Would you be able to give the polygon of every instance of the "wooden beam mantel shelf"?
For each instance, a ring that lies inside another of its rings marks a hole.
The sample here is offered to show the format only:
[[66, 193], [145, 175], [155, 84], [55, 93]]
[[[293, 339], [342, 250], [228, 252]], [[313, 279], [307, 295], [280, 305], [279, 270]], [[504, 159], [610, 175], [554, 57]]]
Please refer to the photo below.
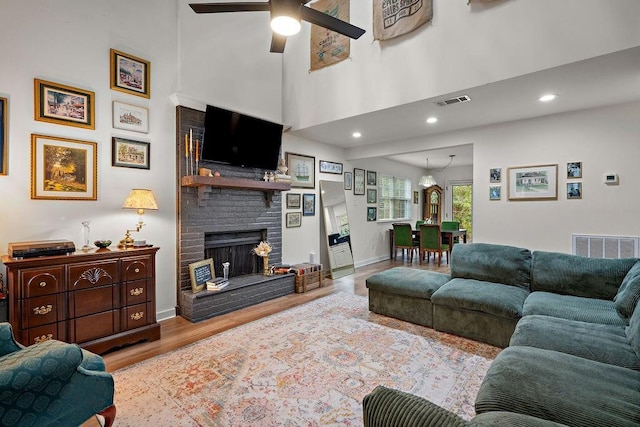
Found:
[[198, 199], [200, 207], [205, 194], [213, 188], [240, 189], [262, 191], [265, 193], [265, 203], [270, 206], [273, 196], [276, 191], [287, 191], [291, 189], [291, 184], [282, 182], [274, 182], [235, 178], [216, 177], [193, 175], [189, 175], [182, 178], [182, 187], [196, 187], [198, 190]]

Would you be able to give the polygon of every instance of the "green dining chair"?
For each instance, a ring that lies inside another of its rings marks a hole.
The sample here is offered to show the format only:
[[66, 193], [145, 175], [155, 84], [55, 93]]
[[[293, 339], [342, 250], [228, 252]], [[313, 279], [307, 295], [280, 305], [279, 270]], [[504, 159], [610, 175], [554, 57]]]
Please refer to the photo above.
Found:
[[415, 229], [418, 230], [420, 225], [426, 223], [426, 221], [424, 220], [417, 220], [415, 225]]
[[394, 237], [394, 245], [393, 250], [394, 258], [396, 257], [397, 249], [399, 248], [403, 250], [403, 258], [404, 256], [404, 249], [408, 250], [410, 255], [410, 261], [413, 262], [413, 252], [418, 249], [419, 245], [414, 242], [412, 229], [410, 224], [406, 223], [393, 223]]
[[441, 229], [439, 225], [435, 224], [421, 224], [420, 229], [419, 264], [421, 264], [425, 254], [427, 255], [427, 260], [430, 260], [430, 253], [438, 254], [438, 266], [441, 266], [441, 261], [443, 252], [447, 254], [447, 264], [449, 264], [451, 248], [449, 244], [443, 244], [442, 241]]
[[[456, 231], [460, 229], [460, 223], [457, 221], [443, 221], [441, 224], [441, 229], [444, 230], [454, 230]], [[453, 243], [459, 243], [459, 236], [455, 236], [453, 239]], [[450, 244], [452, 243], [450, 242], [445, 242]]]

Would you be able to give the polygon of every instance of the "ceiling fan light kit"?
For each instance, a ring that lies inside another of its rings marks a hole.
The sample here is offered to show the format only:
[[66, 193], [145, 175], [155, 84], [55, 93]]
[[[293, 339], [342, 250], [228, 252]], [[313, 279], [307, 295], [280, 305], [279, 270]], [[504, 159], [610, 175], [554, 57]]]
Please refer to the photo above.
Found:
[[269, 11], [271, 15], [271, 26], [273, 33], [270, 52], [283, 53], [286, 42], [286, 37], [298, 33], [301, 27], [300, 19], [341, 34], [353, 39], [357, 39], [364, 34], [365, 30], [317, 10], [304, 6], [311, 0], [270, 0], [266, 2], [209, 3], [193, 3], [189, 5], [197, 14], [206, 13]]

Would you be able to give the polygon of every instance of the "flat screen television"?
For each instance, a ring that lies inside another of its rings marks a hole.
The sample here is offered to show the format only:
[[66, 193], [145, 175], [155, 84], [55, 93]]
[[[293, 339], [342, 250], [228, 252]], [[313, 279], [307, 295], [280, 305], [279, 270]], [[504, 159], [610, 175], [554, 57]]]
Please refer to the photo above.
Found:
[[277, 170], [282, 138], [283, 125], [271, 122], [213, 106], [207, 105], [205, 116], [205, 126], [204, 141], [202, 151], [202, 160], [225, 163], [236, 166], [249, 167], [271, 170]]

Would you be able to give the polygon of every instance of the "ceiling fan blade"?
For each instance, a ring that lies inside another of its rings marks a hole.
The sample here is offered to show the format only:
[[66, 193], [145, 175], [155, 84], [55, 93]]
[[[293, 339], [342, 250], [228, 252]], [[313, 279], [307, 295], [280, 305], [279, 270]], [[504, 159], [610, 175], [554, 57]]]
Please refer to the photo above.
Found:
[[270, 11], [270, 2], [238, 2], [236, 3], [192, 3], [188, 5], [197, 13], [212, 13], [235, 12], [258, 11]]
[[272, 32], [272, 35], [270, 52], [275, 53], [283, 53], [284, 51], [285, 46], [287, 38], [286, 36], [281, 35], [274, 32]]
[[300, 15], [301, 19], [347, 36], [353, 39], [357, 39], [365, 33], [366, 31], [347, 22], [340, 20], [329, 15], [306, 6], [302, 6], [300, 9]]

